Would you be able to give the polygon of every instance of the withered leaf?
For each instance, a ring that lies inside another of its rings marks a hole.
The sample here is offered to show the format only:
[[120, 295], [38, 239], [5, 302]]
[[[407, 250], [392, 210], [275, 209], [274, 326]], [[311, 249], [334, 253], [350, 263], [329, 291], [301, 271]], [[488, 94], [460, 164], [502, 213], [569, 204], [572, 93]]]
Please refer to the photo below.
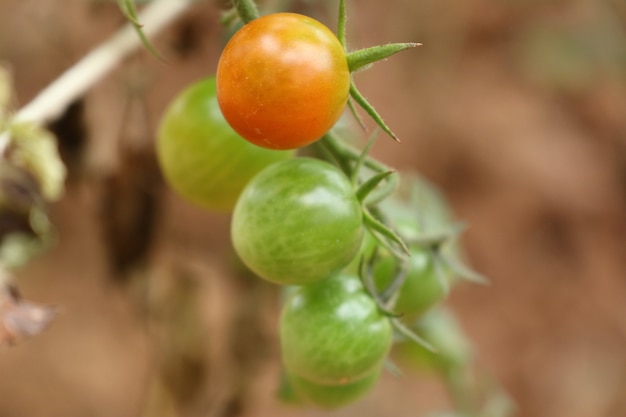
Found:
[[23, 299], [15, 287], [6, 285], [0, 288], [0, 346], [7, 344], [12, 345], [22, 340], [27, 337], [34, 336], [42, 332], [50, 324], [57, 314], [57, 309], [37, 304]]

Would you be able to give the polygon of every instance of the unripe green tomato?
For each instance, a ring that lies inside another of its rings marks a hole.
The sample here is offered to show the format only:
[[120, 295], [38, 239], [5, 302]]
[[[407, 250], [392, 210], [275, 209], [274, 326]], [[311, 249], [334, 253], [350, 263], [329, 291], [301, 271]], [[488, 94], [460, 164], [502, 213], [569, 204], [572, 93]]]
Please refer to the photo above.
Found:
[[324, 409], [334, 409], [346, 406], [357, 401], [367, 394], [375, 385], [378, 380], [381, 369], [377, 369], [358, 380], [349, 382], [341, 385], [325, 385], [312, 382], [305, 379], [293, 373], [288, 375], [289, 382], [295, 394], [303, 403]]
[[336, 167], [320, 160], [309, 158], [296, 158], [274, 164], [261, 172], [247, 185], [240, 197], [234, 210], [231, 227], [231, 235], [234, 248], [240, 258], [254, 273], [271, 282], [279, 284], [305, 284], [323, 279], [345, 267], [359, 251], [363, 233], [362, 208], [347, 177]]
[[294, 152], [269, 150], [254, 145], [240, 137], [229, 125], [222, 115], [217, 101], [215, 77], [210, 77], [193, 84], [180, 93], [170, 104], [163, 115], [158, 131], [157, 152], [159, 164], [168, 183], [177, 193], [187, 200], [203, 208], [220, 211], [232, 211], [240, 192], [253, 176], [269, 165], [290, 158]]
[[340, 385], [359, 380], [379, 369], [391, 347], [392, 339], [392, 329], [389, 319], [381, 313], [372, 297], [365, 292], [359, 278], [349, 275], [340, 274], [322, 281], [302, 287], [292, 294], [284, 306], [280, 322], [280, 336], [283, 360], [286, 370], [311, 382], [324, 385]]

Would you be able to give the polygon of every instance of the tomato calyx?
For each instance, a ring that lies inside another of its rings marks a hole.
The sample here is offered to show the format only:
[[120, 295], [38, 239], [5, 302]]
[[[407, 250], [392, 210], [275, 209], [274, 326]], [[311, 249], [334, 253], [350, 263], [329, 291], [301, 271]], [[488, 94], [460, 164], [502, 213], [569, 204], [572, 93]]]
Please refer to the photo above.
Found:
[[351, 73], [369, 68], [374, 63], [383, 60], [395, 54], [405, 50], [417, 47], [422, 45], [421, 43], [411, 42], [406, 43], [395, 43], [370, 47], [356, 50], [346, 54], [348, 65]]

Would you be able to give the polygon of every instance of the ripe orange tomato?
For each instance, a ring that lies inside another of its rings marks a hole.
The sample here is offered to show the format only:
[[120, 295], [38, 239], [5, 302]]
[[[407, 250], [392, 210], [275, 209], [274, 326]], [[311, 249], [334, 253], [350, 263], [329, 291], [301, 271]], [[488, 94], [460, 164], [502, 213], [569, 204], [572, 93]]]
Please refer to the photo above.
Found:
[[243, 26], [230, 40], [222, 53], [217, 70], [217, 93], [219, 105], [226, 120], [241, 136], [256, 145], [272, 149], [295, 149], [312, 143], [325, 134], [341, 116], [348, 98], [350, 85], [350, 74], [344, 49], [333, 33], [321, 23], [309, 17], [292, 13], [277, 13], [260, 17]]

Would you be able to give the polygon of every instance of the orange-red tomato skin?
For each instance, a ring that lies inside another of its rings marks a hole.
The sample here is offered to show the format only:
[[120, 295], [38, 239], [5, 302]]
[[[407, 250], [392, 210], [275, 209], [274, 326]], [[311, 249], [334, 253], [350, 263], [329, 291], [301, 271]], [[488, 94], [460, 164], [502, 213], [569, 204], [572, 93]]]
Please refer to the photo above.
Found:
[[350, 82], [350, 74], [344, 49], [335, 36], [326, 26], [309, 17], [292, 13], [276, 13], [256, 19], [242, 27], [231, 39], [226, 46], [219, 61], [217, 72], [217, 94], [220, 107], [227, 121], [242, 137], [259, 146], [274, 149], [293, 149], [308, 145], [321, 137], [332, 127], [342, 114], [348, 98]]

